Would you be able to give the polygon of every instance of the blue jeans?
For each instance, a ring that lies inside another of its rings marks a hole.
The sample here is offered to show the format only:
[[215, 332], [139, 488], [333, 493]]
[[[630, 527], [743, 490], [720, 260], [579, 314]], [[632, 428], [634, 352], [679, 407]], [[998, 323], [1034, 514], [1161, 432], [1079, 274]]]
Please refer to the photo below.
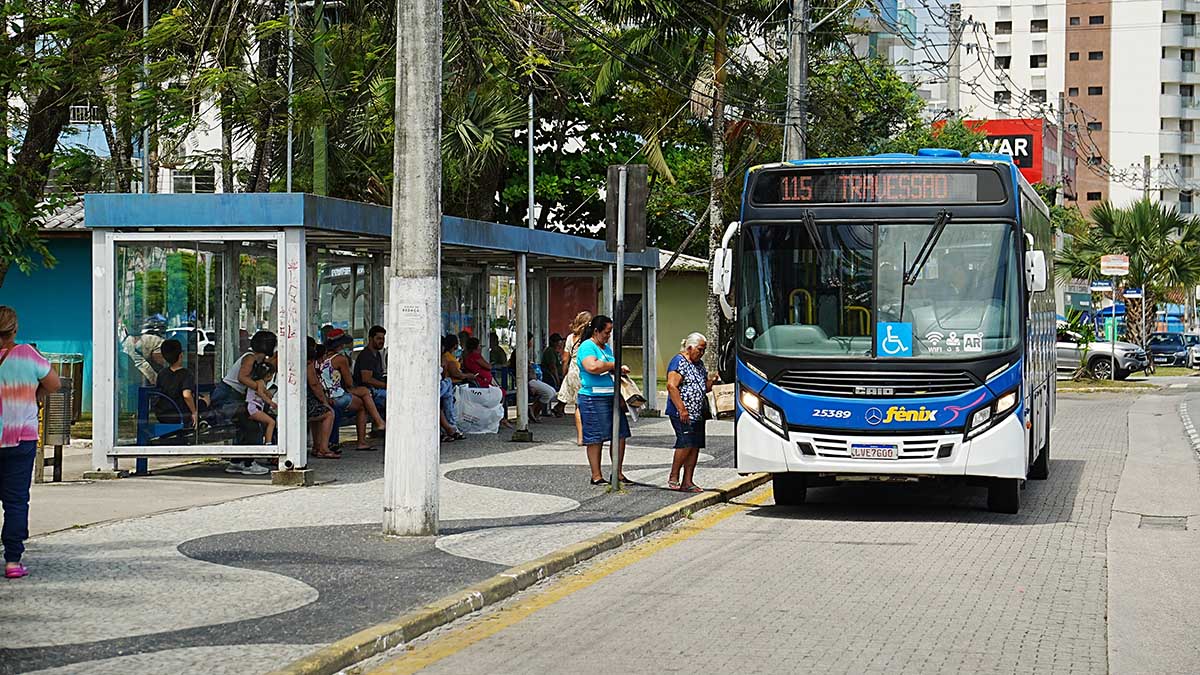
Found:
[[0, 448], [0, 501], [2, 501], [4, 518], [0, 539], [3, 543], [5, 563], [19, 562], [25, 550], [24, 540], [28, 538], [28, 515], [32, 472], [36, 451], [36, 441], [23, 441], [16, 446]]
[[454, 386], [451, 378], [442, 378], [440, 382], [440, 404], [442, 413], [448, 423], [457, 429], [457, 422], [455, 414], [454, 401]]
[[386, 396], [387, 390], [368, 387], [380, 415], [386, 419]]

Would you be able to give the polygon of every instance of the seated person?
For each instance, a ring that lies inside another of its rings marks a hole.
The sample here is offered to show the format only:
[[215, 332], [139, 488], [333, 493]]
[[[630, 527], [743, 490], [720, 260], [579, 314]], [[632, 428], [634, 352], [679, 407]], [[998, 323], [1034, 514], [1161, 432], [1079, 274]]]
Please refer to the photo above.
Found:
[[[550, 404], [557, 394], [557, 389], [542, 381], [538, 378], [534, 363], [531, 358], [528, 365], [528, 389], [530, 397], [530, 420], [537, 423], [539, 416], [550, 412]], [[516, 370], [516, 350], [510, 358], [509, 366], [515, 376]], [[530, 332], [527, 342], [529, 353], [533, 353], [533, 336]]]
[[553, 387], [557, 390], [562, 384], [563, 375], [562, 371], [564, 340], [557, 332], [549, 337], [549, 345], [543, 352], [540, 359], [542, 374], [541, 380], [548, 385]]
[[464, 372], [458, 358], [455, 354], [459, 349], [459, 337], [454, 334], [448, 334], [442, 338], [442, 366], [445, 377], [449, 378], [454, 385], [466, 384], [475, 382], [478, 377], [475, 373]]
[[382, 352], [385, 342], [386, 332], [383, 327], [377, 325], [370, 328], [366, 345], [355, 361], [353, 371], [354, 382], [358, 386], [367, 388], [370, 392], [380, 415], [386, 417], [386, 369], [384, 365]]
[[492, 385], [493, 380], [491, 363], [482, 356], [481, 343], [479, 339], [473, 337], [467, 339], [464, 352], [465, 356], [462, 365], [462, 371], [475, 375], [474, 386], [487, 387]]
[[278, 407], [271, 394], [271, 390], [275, 372], [274, 364], [268, 360], [260, 364], [252, 370], [252, 377], [255, 383], [255, 387], [248, 387], [246, 394], [246, 407], [249, 418], [264, 427], [264, 444], [269, 445], [274, 444], [275, 440], [274, 435], [276, 421], [273, 413]]
[[[568, 359], [565, 353], [565, 339], [560, 335], [555, 333], [550, 336], [549, 345], [541, 356], [542, 381], [558, 390], [562, 388], [564, 377], [563, 363]], [[553, 402], [552, 411], [555, 417], [562, 417], [565, 403], [556, 397]]]
[[493, 364], [502, 364], [506, 362], [508, 357], [501, 343], [497, 333], [494, 331], [489, 332], [489, 362]]
[[182, 424], [186, 428], [195, 428], [198, 423], [200, 410], [208, 407], [196, 394], [195, 376], [182, 365], [182, 345], [178, 340], [170, 339], [162, 342], [161, 353], [168, 366], [157, 377], [157, 391], [163, 395], [154, 397], [153, 410], [158, 421], [163, 424]]
[[325, 347], [326, 353], [316, 365], [319, 374], [328, 399], [339, 416], [354, 413], [356, 422], [357, 442], [356, 450], [375, 450], [367, 441], [366, 424], [369, 415], [377, 431], [384, 432], [386, 425], [378, 410], [370, 393], [366, 388], [353, 386], [353, 377], [350, 366], [349, 354], [354, 340], [341, 329], [333, 329], [329, 334]]

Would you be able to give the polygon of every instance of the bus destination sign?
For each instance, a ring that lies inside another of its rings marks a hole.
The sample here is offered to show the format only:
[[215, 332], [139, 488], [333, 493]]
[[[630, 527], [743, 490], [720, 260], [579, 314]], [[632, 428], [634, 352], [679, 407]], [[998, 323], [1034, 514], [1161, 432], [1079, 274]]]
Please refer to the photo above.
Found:
[[998, 203], [1004, 201], [1004, 190], [998, 174], [990, 170], [948, 170], [943, 167], [931, 168], [895, 167], [867, 167], [847, 166], [812, 169], [778, 170], [765, 171], [758, 176], [753, 191], [753, 202], [757, 205], [849, 204], [947, 204]]

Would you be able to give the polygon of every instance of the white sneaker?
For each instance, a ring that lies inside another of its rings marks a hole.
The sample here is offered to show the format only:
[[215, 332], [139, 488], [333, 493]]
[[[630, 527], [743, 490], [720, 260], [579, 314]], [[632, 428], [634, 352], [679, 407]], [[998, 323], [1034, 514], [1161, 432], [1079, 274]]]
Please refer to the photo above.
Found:
[[244, 464], [238, 463], [231, 463], [233, 462], [227, 464], [225, 468], [225, 473], [236, 474], [243, 474], [244, 469], [246, 468]]
[[245, 467], [240, 471], [244, 475], [265, 475], [270, 473], [271, 469], [258, 463], [256, 461]]

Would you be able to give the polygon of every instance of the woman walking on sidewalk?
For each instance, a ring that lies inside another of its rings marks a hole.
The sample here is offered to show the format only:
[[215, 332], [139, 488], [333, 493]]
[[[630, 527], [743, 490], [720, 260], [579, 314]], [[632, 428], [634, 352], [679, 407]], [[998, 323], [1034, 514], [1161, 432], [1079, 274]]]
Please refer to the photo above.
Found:
[[[576, 360], [581, 379], [577, 403], [582, 423], [582, 441], [587, 447], [587, 456], [591, 471], [591, 485], [601, 485], [607, 482], [601, 472], [601, 451], [605, 441], [618, 442], [613, 438], [614, 396], [615, 380], [613, 371], [616, 367], [613, 351], [608, 344], [613, 330], [613, 321], [606, 316], [598, 315], [593, 319], [584, 333], [582, 343], [578, 350]], [[621, 482], [629, 482], [621, 471], [627, 438], [631, 436], [626, 415], [622, 412], [619, 418], [619, 448], [615, 468]], [[623, 366], [621, 372], [627, 372], [627, 368]]]
[[674, 356], [667, 369], [668, 402], [666, 411], [676, 435], [675, 450], [667, 486], [673, 490], [688, 492], [703, 492], [702, 488], [695, 485], [693, 477], [700, 450], [705, 447], [706, 437], [705, 433], [707, 392], [711, 391], [714, 379], [708, 375], [702, 361], [707, 345], [706, 337], [694, 331], [683, 340], [680, 353]]
[[5, 577], [11, 579], [27, 576], [28, 570], [21, 562], [24, 551], [24, 540], [28, 538], [28, 512], [31, 482], [38, 435], [38, 399], [61, 388], [58, 375], [51, 370], [48, 361], [32, 346], [15, 344], [18, 325], [16, 312], [9, 306], [0, 306], [0, 500], [3, 506], [3, 525], [0, 534], [4, 549]]
[[565, 376], [556, 398], [561, 405], [572, 404], [576, 405], [574, 417], [577, 434], [577, 445], [583, 445], [583, 434], [581, 417], [577, 402], [577, 398], [581, 385], [580, 372], [576, 357], [584, 339], [583, 335], [593, 318], [591, 312], [583, 311], [578, 313], [571, 325], [571, 332], [566, 339], [562, 354]]

